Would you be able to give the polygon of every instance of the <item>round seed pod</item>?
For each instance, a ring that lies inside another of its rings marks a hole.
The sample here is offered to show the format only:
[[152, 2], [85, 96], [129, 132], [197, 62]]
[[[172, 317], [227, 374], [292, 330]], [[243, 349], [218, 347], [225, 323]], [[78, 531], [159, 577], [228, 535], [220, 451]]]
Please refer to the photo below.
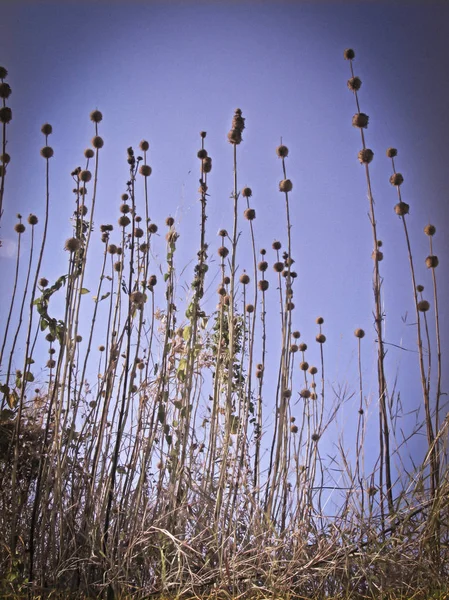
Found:
[[380, 240], [378, 240], [377, 243], [377, 247], [379, 248], [383, 246], [383, 242]]
[[122, 271], [122, 263], [119, 261], [118, 261], [114, 263], [114, 270], [119, 273]]
[[87, 148], [84, 152], [84, 154], [85, 158], [90, 159], [94, 157], [94, 152], [91, 148]]
[[49, 146], [44, 146], [40, 151], [41, 156], [45, 158], [46, 159], [53, 157], [54, 153], [53, 149]]
[[255, 308], [253, 304], [247, 304], [245, 308], [246, 312], [250, 314], [254, 312], [254, 308]]
[[145, 152], [149, 150], [149, 142], [145, 140], [142, 140], [139, 145], [140, 149]]
[[90, 181], [92, 177], [92, 175], [90, 171], [88, 170], [83, 170], [79, 172], [78, 176], [80, 180], [81, 181], [85, 183]]
[[218, 249], [218, 255], [223, 258], [225, 258], [228, 256], [229, 252], [228, 248], [224, 246], [223, 246]]
[[258, 270], [262, 272], [264, 272], [266, 271], [268, 267], [268, 263], [265, 261], [260, 261], [258, 264]]
[[8, 83], [5, 82], [1, 82], [0, 85], [0, 98], [5, 99], [7, 99], [10, 95], [12, 91], [11, 88]]
[[289, 301], [290, 302], [287, 302], [285, 307], [286, 311], [290, 311], [294, 309], [295, 308], [295, 304], [293, 302]]
[[269, 282], [266, 280], [259, 280], [258, 285], [258, 287], [260, 291], [265, 292], [269, 287]]
[[362, 339], [365, 335], [364, 329], [358, 328], [354, 331], [354, 334], [357, 338]]
[[350, 78], [347, 82], [348, 89], [351, 91], [356, 92], [360, 90], [362, 83], [361, 79], [359, 77], [355, 76]]
[[237, 129], [231, 129], [228, 133], [228, 140], [231, 144], [236, 145], [241, 143], [242, 142], [242, 138], [241, 131]]
[[417, 292], [422, 293], [424, 290], [424, 286], [420, 284], [419, 283], [416, 287]]
[[390, 147], [386, 150], [386, 154], [388, 158], [392, 158], [396, 157], [398, 152], [396, 148]]
[[208, 156], [207, 150], [202, 148], [197, 153], [197, 157], [201, 160], [202, 160]]
[[[80, 214], [82, 216], [86, 216], [88, 212], [88, 207], [85, 205], [83, 204], [78, 207], [78, 214]], [[100, 230], [103, 231], [103, 229]]]
[[293, 330], [292, 337], [295, 339], [299, 339], [300, 337], [300, 332], [296, 330], [294, 332]]
[[263, 377], [263, 371], [261, 370], [256, 370], [255, 376], [260, 379]]
[[128, 204], [124, 203], [122, 203], [119, 209], [122, 214], [127, 214], [130, 212], [131, 208]]
[[325, 335], [321, 333], [316, 336], [316, 341], [321, 344], [325, 343], [326, 339]]
[[394, 209], [396, 214], [399, 216], [403, 216], [409, 213], [409, 204], [408, 204], [404, 202], [399, 202], [399, 203], [395, 205]]
[[300, 391], [300, 396], [305, 399], [309, 399], [311, 394], [310, 390], [306, 388]]
[[123, 193], [121, 196], [121, 200], [124, 202], [126, 202], [129, 198], [128, 194], [127, 193]]
[[53, 369], [56, 365], [56, 364], [55, 360], [51, 359], [49, 359], [46, 364], [46, 365], [49, 369]]
[[377, 260], [379, 262], [383, 260], [383, 253], [379, 250], [374, 250], [372, 254], [372, 256], [373, 260]]
[[139, 239], [140, 238], [142, 238], [144, 234], [144, 231], [140, 228], [138, 227], [134, 229], [134, 236]]
[[299, 350], [302, 352], [305, 352], [307, 349], [307, 344], [303, 343], [302, 342], [299, 346]]
[[48, 279], [44, 278], [40, 278], [39, 282], [39, 286], [42, 288], [46, 288], [47, 287], [49, 283]]
[[0, 161], [4, 164], [8, 164], [10, 161], [10, 156], [8, 153], [4, 153], [0, 155]]
[[353, 49], [349, 48], [348, 48], [344, 50], [344, 59], [347, 60], [353, 60], [355, 57], [355, 53]]
[[316, 320], [316, 324], [321, 325], [324, 323], [324, 318], [322, 317], [318, 317]]
[[97, 149], [101, 149], [104, 145], [104, 141], [102, 137], [98, 136], [94, 136], [91, 142], [93, 147]]
[[312, 400], [316, 400], [317, 398], [317, 394], [315, 392], [311, 392], [311, 394], [310, 399]]
[[418, 310], [421, 312], [426, 312], [430, 309], [430, 305], [428, 301], [424, 300], [420, 300], [422, 301], [418, 302]]
[[212, 169], [212, 161], [211, 157], [208, 156], [202, 160], [202, 166], [204, 173], [210, 173]]
[[113, 226], [109, 224], [104, 224], [100, 225], [100, 231], [103, 232], [108, 232], [113, 231]]
[[103, 117], [102, 114], [99, 110], [95, 110], [90, 113], [90, 119], [95, 123], [100, 123]]
[[390, 178], [389, 180], [391, 184], [392, 185], [397, 187], [403, 184], [404, 179], [401, 173], [393, 173]]
[[82, 336], [78, 334], [75, 339], [76, 342], [80, 343], [82, 340]]
[[14, 227], [14, 229], [19, 235], [23, 233], [25, 230], [25, 225], [22, 223], [17, 223]]
[[290, 352], [295, 353], [298, 351], [298, 345], [296, 344], [291, 344], [290, 347]]
[[436, 233], [436, 229], [434, 225], [429, 224], [425, 226], [424, 230], [425, 234], [431, 237]]
[[279, 182], [279, 191], [284, 192], [288, 192], [292, 191], [293, 185], [291, 181], [292, 180], [286, 179]]
[[290, 277], [294, 279], [295, 278], [297, 277], [297, 273], [295, 271], [291, 271], [290, 273]]
[[32, 214], [30, 214], [27, 219], [29, 224], [33, 226], [37, 224], [38, 222], [38, 218], [36, 215]]
[[7, 77], [8, 73], [7, 69], [2, 66], [0, 66], [0, 79], [5, 79]]
[[280, 250], [282, 246], [281, 247], [281, 242], [277, 241], [275, 241], [274, 243], [273, 241], [272, 248], [275, 250]]
[[146, 253], [148, 250], [148, 244], [144, 242], [139, 245], [139, 251], [143, 253]]
[[50, 342], [50, 343], [54, 342], [56, 338], [53, 334], [50, 333], [45, 336], [46, 341]]
[[122, 253], [122, 249], [123, 248], [119, 247], [117, 249], [117, 255], [120, 256], [121, 256], [123, 252]]
[[438, 257], [434, 255], [428, 255], [425, 261], [427, 268], [435, 268], [438, 266], [439, 262]]
[[261, 249], [260, 252], [261, 255], [264, 256], [266, 255], [266, 249]]
[[135, 291], [131, 293], [130, 298], [131, 302], [132, 302], [136, 304], [142, 304], [145, 300], [145, 295], [141, 292], [139, 291]]
[[130, 220], [128, 216], [124, 215], [122, 215], [118, 220], [118, 225], [122, 227], [125, 227], [129, 225], [131, 221]]
[[240, 277], [239, 279], [240, 281], [243, 285], [247, 285], [250, 281], [250, 280], [249, 276], [245, 273], [243, 273]]
[[44, 123], [46, 124], [42, 125], [41, 130], [42, 134], [46, 135], [47, 136], [51, 134], [52, 134], [52, 126], [48, 123]]
[[309, 373], [312, 375], [313, 375], [317, 374], [318, 370], [317, 367], [313, 366], [312, 365], [309, 369]]
[[277, 272], [280, 273], [283, 271], [284, 267], [284, 263], [282, 262], [277, 262], [273, 265], [273, 269]]
[[152, 234], [155, 234], [158, 230], [158, 228], [156, 224], [154, 223], [150, 223], [150, 225], [148, 227], [148, 232]]
[[244, 187], [241, 192], [243, 197], [248, 198], [252, 196], [252, 192], [251, 188], [247, 187]]
[[172, 227], [173, 226], [175, 221], [173, 217], [170, 216], [166, 218], [165, 223], [168, 227]]
[[101, 241], [105, 243], [107, 243], [109, 239], [109, 234], [107, 233], [103, 233], [101, 237]]
[[149, 177], [151, 175], [152, 171], [151, 167], [148, 165], [143, 164], [143, 165], [140, 166], [139, 171], [140, 174], [145, 177]]
[[291, 398], [292, 395], [292, 391], [289, 389], [284, 389], [283, 392], [283, 397], [289, 399], [287, 398]]
[[372, 162], [374, 155], [373, 151], [369, 148], [365, 148], [365, 149], [360, 150], [358, 154], [358, 160], [359, 160], [361, 164], [368, 164]]
[[313, 433], [311, 437], [312, 441], [316, 442], [319, 441], [320, 437], [318, 433]]
[[12, 110], [8, 107], [5, 106], [0, 108], [0, 122], [4, 124], [8, 124], [12, 119]]
[[220, 229], [218, 233], [218, 236], [224, 237], [228, 236], [228, 234], [227, 230], [223, 229]]
[[73, 253], [77, 251], [81, 248], [81, 241], [77, 238], [73, 237], [67, 239], [64, 246], [65, 250], [69, 251], [69, 252]]
[[305, 361], [302, 361], [299, 365], [300, 370], [305, 371], [307, 371], [309, 367], [309, 363]]
[[256, 217], [256, 213], [255, 209], [249, 208], [247, 208], [244, 212], [244, 216], [247, 220], [251, 221], [255, 219]]
[[154, 287], [157, 283], [157, 276], [155, 275], [151, 275], [148, 281], [148, 284], [152, 287]]
[[225, 287], [222, 285], [220, 285], [217, 290], [218, 294], [221, 296], [225, 296], [227, 292], [226, 291]]
[[352, 120], [352, 124], [354, 127], [361, 128], [365, 128], [365, 130], [368, 126], [369, 118], [365, 113], [357, 113], [353, 116]]
[[117, 253], [117, 246], [114, 244], [110, 244], [107, 249], [107, 250], [109, 254], [113, 255]]
[[278, 157], [283, 158], [287, 157], [289, 152], [288, 147], [284, 145], [279, 145], [276, 149], [276, 153]]
[[206, 138], [207, 133], [205, 131], [201, 131], [200, 133], [200, 137], [203, 139]]
[[225, 285], [229, 285], [230, 283], [230, 278], [229, 276], [225, 276], [223, 280], [223, 284]]
[[297, 425], [291, 425], [290, 430], [291, 432], [295, 434], [298, 433], [299, 430]]

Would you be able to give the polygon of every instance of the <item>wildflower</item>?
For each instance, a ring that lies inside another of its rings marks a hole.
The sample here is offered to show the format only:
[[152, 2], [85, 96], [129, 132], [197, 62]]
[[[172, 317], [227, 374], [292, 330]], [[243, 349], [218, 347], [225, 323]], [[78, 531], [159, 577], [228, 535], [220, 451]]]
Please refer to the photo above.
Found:
[[10, 155], [6, 153], [4, 153], [0, 155], [0, 161], [4, 164], [8, 164], [10, 161]]
[[119, 226], [124, 227], [128, 226], [130, 223], [130, 219], [126, 215], [122, 215], [118, 220], [118, 222]]
[[48, 279], [44, 278], [40, 278], [39, 282], [39, 286], [42, 288], [46, 288], [47, 287], [49, 283]]
[[[307, 371], [309, 367], [309, 363], [305, 361], [302, 361], [299, 365], [300, 370], [305, 371]], [[301, 347], [300, 348], [301, 350]]]
[[244, 216], [247, 220], [251, 221], [255, 219], [256, 217], [256, 213], [255, 209], [249, 208], [244, 211]]
[[302, 342], [299, 346], [299, 350], [302, 352], [305, 352], [307, 349], [307, 344], [303, 343]]
[[91, 172], [88, 170], [83, 170], [79, 172], [78, 176], [81, 181], [85, 183], [89, 182], [91, 180], [92, 176]]
[[297, 425], [291, 425], [290, 430], [291, 432], [295, 434], [298, 433], [299, 430]]
[[168, 227], [172, 227], [174, 225], [174, 221], [175, 222], [173, 217], [170, 216], [166, 218], [165, 222]]
[[154, 234], [158, 231], [158, 228], [156, 224], [155, 223], [151, 223], [148, 227], [148, 229], [149, 233]]
[[4, 82], [3, 82], [1, 83], [0, 84], [0, 98], [5, 99], [7, 99], [10, 95], [12, 90], [8, 83]]
[[252, 304], [247, 304], [245, 308], [246, 312], [250, 314], [254, 312], [254, 305]]
[[316, 323], [319, 325], [322, 325], [324, 323], [324, 319], [323, 317], [319, 317], [316, 319]]
[[202, 168], [205, 174], [206, 173], [210, 173], [212, 168], [212, 161], [211, 157], [207, 157], [202, 160]]
[[306, 388], [300, 391], [300, 396], [305, 399], [309, 399], [311, 394], [310, 390]]
[[311, 437], [312, 441], [316, 442], [319, 441], [320, 437], [321, 436], [317, 433], [313, 433]]
[[292, 337], [295, 339], [299, 339], [300, 335], [300, 332], [296, 330], [294, 332], [293, 330]]
[[266, 271], [268, 267], [268, 263], [265, 261], [260, 261], [258, 264], [258, 270], [262, 272], [264, 272]]
[[275, 271], [279, 273], [283, 271], [284, 267], [284, 263], [282, 262], [276, 262], [275, 264], [274, 262], [273, 268]]
[[224, 258], [229, 255], [229, 251], [227, 247], [226, 247], [223, 246], [218, 249], [218, 255], [223, 258]]
[[326, 339], [325, 335], [321, 333], [316, 336], [316, 341], [321, 344], [325, 343]]
[[281, 243], [279, 241], [275, 241], [274, 243], [273, 241], [272, 248], [275, 250], [280, 250], [281, 248]]
[[240, 277], [240, 281], [243, 285], [247, 285], [248, 284], [250, 280], [249, 276], [245, 273], [243, 273]]
[[318, 370], [317, 367], [313, 366], [312, 365], [309, 369], [309, 373], [312, 375], [313, 375], [317, 374]]
[[142, 238], [144, 234], [144, 231], [140, 228], [138, 227], [134, 229], [134, 236], [137, 238]]
[[420, 284], [419, 283], [416, 287], [417, 292], [421, 293], [422, 292], [424, 291], [424, 286]]

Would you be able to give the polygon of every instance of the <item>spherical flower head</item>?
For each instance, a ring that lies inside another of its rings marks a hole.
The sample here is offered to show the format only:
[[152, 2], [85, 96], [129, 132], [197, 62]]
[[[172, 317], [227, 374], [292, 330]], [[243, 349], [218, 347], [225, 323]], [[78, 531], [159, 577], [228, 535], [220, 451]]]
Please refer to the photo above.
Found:
[[104, 352], [105, 351], [105, 347], [104, 345], [100, 345], [98, 348], [98, 349], [100, 352]]
[[368, 126], [369, 118], [365, 113], [357, 113], [353, 116], [352, 120], [352, 124], [354, 127], [361, 128], [365, 128], [365, 130]]
[[154, 234], [158, 231], [158, 228], [156, 224], [154, 223], [150, 223], [150, 226], [149, 224], [148, 229], [149, 233]]
[[302, 342], [299, 346], [299, 350], [302, 352], [305, 352], [307, 349], [307, 344], [303, 343]]
[[316, 324], [321, 325], [324, 323], [324, 318], [320, 316], [316, 320]]
[[151, 275], [148, 281], [148, 285], [152, 287], [154, 287], [157, 283], [157, 276], [155, 275]]
[[297, 344], [291, 344], [290, 347], [290, 352], [292, 353], [296, 353], [298, 350], [299, 349]]
[[312, 375], [313, 375], [317, 374], [318, 370], [317, 367], [313, 366], [312, 365], [309, 369], [309, 373]]
[[288, 156], [289, 150], [287, 146], [283, 145], [279, 145], [276, 149], [276, 153], [279, 158], [285, 158]]
[[245, 308], [246, 312], [249, 314], [253, 313], [254, 311], [254, 305], [252, 304], [247, 304]]
[[313, 433], [311, 437], [312, 441], [317, 442], [319, 441], [320, 437], [318, 433]]
[[353, 49], [349, 48], [348, 48], [344, 50], [344, 59], [347, 60], [353, 60], [355, 57], [355, 53]]
[[55, 360], [51, 359], [49, 359], [46, 364], [46, 365], [49, 369], [53, 369], [54, 368], [56, 364]]
[[386, 154], [388, 158], [393, 158], [397, 156], [398, 152], [396, 148], [390, 147], [386, 150]]
[[83, 216], [86, 216], [88, 212], [88, 207], [85, 205], [83, 204], [78, 207], [78, 213]]
[[37, 224], [38, 222], [38, 218], [36, 215], [32, 214], [30, 214], [27, 219], [29, 224], [33, 226]]
[[389, 180], [391, 185], [398, 187], [399, 186], [404, 182], [404, 179], [401, 173], [393, 173], [390, 178]]
[[119, 226], [123, 227], [127, 227], [130, 223], [131, 222], [128, 216], [124, 215], [122, 215], [118, 220], [118, 222]]
[[0, 98], [5, 99], [7, 99], [10, 95], [12, 90], [8, 83], [4, 82], [3, 82], [1, 83], [0, 84]]
[[110, 244], [107, 249], [107, 250], [109, 254], [113, 255], [117, 253], [117, 246], [114, 244]]
[[293, 186], [291, 180], [287, 179], [286, 179], [279, 182], [279, 190], [282, 192], [289, 192], [292, 190]]
[[218, 236], [223, 237], [227, 237], [228, 235], [228, 234], [227, 230], [223, 229], [220, 229], [218, 232]]
[[422, 312], [426, 312], [430, 309], [430, 305], [428, 301], [424, 300], [422, 300], [417, 304], [418, 311]]
[[134, 237], [139, 239], [143, 237], [144, 233], [143, 229], [139, 228], [141, 227], [136, 227], [134, 230]]
[[225, 258], [228, 256], [229, 252], [228, 248], [224, 246], [223, 246], [218, 249], [218, 255], [223, 258]]
[[306, 388], [300, 391], [300, 396], [305, 399], [309, 399], [311, 394], [310, 390]]
[[384, 256], [382, 252], [379, 250], [377, 249], [373, 251], [371, 256], [373, 260], [377, 260], [378, 262], [382, 261]]
[[87, 148], [84, 152], [84, 154], [85, 158], [90, 159], [94, 157], [94, 152], [91, 148]]
[[207, 133], [205, 131], [201, 131], [200, 133], [200, 137], [203, 139], [206, 138]]
[[360, 150], [358, 154], [358, 160], [359, 160], [361, 164], [368, 164], [372, 162], [374, 155], [373, 151], [369, 148], [365, 148], [365, 149]]
[[236, 129], [233, 129], [229, 131], [228, 136], [228, 140], [231, 144], [236, 145], [240, 144], [242, 142], [242, 138], [241, 131]]
[[265, 261], [260, 261], [258, 264], [258, 270], [262, 272], [264, 272], [266, 271], [268, 267], [268, 263]]
[[121, 204], [119, 209], [122, 214], [128, 214], [130, 211], [130, 207], [128, 204], [124, 203], [122, 204]]
[[197, 152], [197, 157], [201, 160], [205, 159], [208, 155], [207, 150], [203, 148]]
[[212, 169], [212, 161], [211, 157], [208, 156], [202, 160], [202, 168], [205, 174], [206, 173], [210, 173]]
[[434, 255], [428, 255], [425, 261], [427, 268], [435, 268], [438, 266], [439, 262], [438, 257]]
[[295, 339], [299, 339], [300, 337], [300, 332], [295, 330], [294, 332], [293, 330], [292, 337]]
[[424, 286], [420, 284], [419, 283], [416, 287], [417, 292], [422, 293], [424, 290]]
[[44, 278], [40, 278], [39, 282], [39, 286], [42, 288], [46, 288], [47, 287], [49, 283], [48, 279]]
[[120, 273], [122, 270], [122, 266], [121, 262], [118, 261], [114, 263], [114, 268], [115, 272]]
[[436, 229], [434, 225], [430, 224], [429, 224], [425, 226], [424, 231], [427, 236], [431, 237], [436, 234]]
[[92, 177], [92, 175], [90, 171], [88, 170], [83, 170], [79, 172], [78, 176], [81, 182], [86, 183], [90, 181]]
[[359, 77], [355, 76], [350, 78], [347, 82], [348, 89], [351, 91], [356, 92], [360, 90], [362, 83], [361, 79]]
[[54, 153], [53, 149], [50, 146], [46, 146], [42, 148], [40, 152], [41, 156], [46, 159], [51, 159], [49, 158], [53, 157]]
[[269, 287], [269, 282], [266, 280], [259, 280], [258, 285], [259, 290], [263, 292], [267, 291]]
[[145, 140], [142, 140], [139, 145], [140, 149], [145, 152], [149, 150], [149, 142]]
[[90, 118], [94, 123], [98, 123], [102, 121], [103, 116], [101, 112], [99, 110], [95, 110], [90, 113]]
[[23, 233], [25, 230], [25, 225], [22, 223], [17, 223], [14, 227], [14, 229], [19, 235]]
[[126, 193], [125, 193], [121, 195], [121, 200], [124, 202], [126, 202], [129, 198], [128, 194]]
[[227, 292], [226, 293], [226, 289], [221, 283], [217, 290], [218, 294], [221, 296], [225, 296]]
[[2, 66], [0, 66], [0, 79], [5, 79], [7, 77], [8, 73], [7, 69]]
[[81, 242], [78, 238], [72, 237], [73, 238], [69, 238], [66, 240], [64, 248], [71, 253], [74, 253], [78, 251], [81, 247]]
[[305, 371], [307, 371], [309, 367], [309, 363], [305, 361], [302, 361], [299, 365], [300, 370]]
[[297, 425], [291, 425], [290, 427], [290, 431], [295, 434], [298, 433], [299, 429]]
[[364, 329], [358, 328], [354, 331], [354, 335], [359, 339], [362, 339], [365, 335]]
[[136, 304], [140, 304], [144, 303], [145, 299], [145, 295], [142, 292], [138, 291], [133, 291], [130, 296], [131, 302], [132, 302]]
[[325, 343], [326, 339], [325, 335], [321, 333], [316, 336], [316, 341], [321, 344]]
[[10, 161], [10, 156], [8, 153], [4, 153], [0, 155], [0, 161], [4, 164], [8, 164]]
[[275, 241], [274, 243], [273, 241], [272, 248], [277, 251], [278, 250], [280, 250], [282, 246], [281, 247], [281, 242], [277, 241]]
[[239, 279], [240, 281], [243, 285], [247, 285], [250, 281], [250, 280], [249, 276], [245, 273], [243, 273], [240, 277]]
[[98, 136], [94, 136], [91, 142], [93, 147], [97, 149], [101, 149], [104, 145], [104, 141], [102, 137]]
[[51, 125], [49, 123], [45, 123], [41, 128], [41, 132], [46, 136], [51, 135], [53, 130]]
[[151, 175], [152, 171], [151, 167], [149, 165], [145, 165], [145, 164], [140, 166], [139, 171], [140, 174], [145, 177], [149, 177]]
[[404, 202], [399, 202], [399, 203], [395, 205], [394, 209], [396, 214], [400, 216], [403, 216], [409, 213], [409, 204], [408, 204]]
[[256, 213], [255, 209], [249, 208], [244, 211], [244, 216], [247, 220], [251, 221], [255, 219], [256, 217]]
[[248, 198], [252, 196], [252, 192], [251, 188], [247, 187], [244, 187], [241, 192], [243, 197]]
[[12, 110], [8, 107], [5, 106], [0, 108], [0, 122], [4, 124], [5, 124], [9, 123], [12, 119]]
[[168, 227], [172, 227], [173, 226], [175, 221], [173, 217], [170, 216], [166, 218], [165, 223]]

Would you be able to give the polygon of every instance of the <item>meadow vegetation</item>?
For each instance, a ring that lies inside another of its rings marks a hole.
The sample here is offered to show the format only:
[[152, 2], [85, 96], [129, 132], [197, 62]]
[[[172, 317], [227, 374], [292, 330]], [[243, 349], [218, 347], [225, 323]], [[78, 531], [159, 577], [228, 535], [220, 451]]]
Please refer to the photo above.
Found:
[[[290, 201], [294, 178], [287, 168], [289, 150], [283, 143], [276, 148], [286, 238], [262, 248], [255, 244], [257, 221], [250, 187], [240, 189], [238, 155], [246, 123], [242, 110], [236, 108], [226, 142], [233, 155], [232, 217], [215, 242], [207, 228], [208, 186], [213, 175], [205, 131], [199, 137], [198, 231], [189, 291], [180, 303], [177, 252], [178, 231], [173, 216], [163, 224], [152, 221], [150, 147], [147, 140], [127, 149], [128, 179], [117, 193], [117, 213], [113, 223], [96, 224], [97, 189], [103, 173], [98, 160], [103, 148], [101, 111], [91, 112], [93, 139], [83, 158], [83, 166], [72, 170], [74, 211], [65, 247], [66, 265], [55, 282], [46, 279], [41, 267], [48, 245], [52, 169], [51, 124], [43, 125], [42, 165], [46, 183], [43, 205], [27, 218], [16, 216], [17, 251], [13, 281], [2, 287], [3, 317], [0, 334], [0, 595], [5, 598], [313, 598], [443, 598], [449, 573], [449, 487], [447, 457], [448, 419], [445, 415], [437, 282], [438, 260], [433, 247], [434, 225], [422, 224], [429, 241], [429, 256], [414, 260], [407, 223], [409, 207], [401, 195], [402, 175], [396, 171], [397, 150], [390, 148], [392, 192], [399, 196], [395, 207], [409, 255], [411, 305], [415, 313], [416, 352], [421, 388], [415, 396], [425, 415], [406, 441], [396, 441], [399, 411], [394, 383], [387, 378], [382, 289], [382, 243], [379, 239], [370, 176], [373, 153], [367, 144], [368, 117], [359, 105], [360, 78], [353, 73], [353, 50], [343, 53], [350, 67], [348, 87], [356, 102], [352, 124], [362, 135], [358, 160], [366, 171], [368, 203], [359, 213], [373, 242], [373, 310], [376, 348], [376, 396], [369, 400], [376, 406], [378, 434], [377, 460], [371, 470], [365, 465], [366, 399], [362, 371], [365, 331], [356, 328], [353, 341], [359, 356], [355, 383], [359, 397], [356, 445], [349, 457], [342, 446], [338, 464], [346, 487], [333, 514], [325, 510], [330, 468], [320, 453], [320, 445], [340, 406], [326, 377], [326, 322], [321, 316], [316, 319], [316, 340], [303, 341], [294, 319], [298, 281], [293, 252]], [[8, 203], [8, 149], [11, 90], [6, 69], [0, 68], [2, 142], [0, 174], [0, 217]], [[397, 479], [392, 463], [408, 458], [409, 441], [424, 430], [428, 449], [423, 461]], [[102, 254], [96, 290], [86, 288], [94, 235], [101, 238]], [[281, 343], [267, 355], [267, 328], [277, 321]], [[165, 235], [165, 263], [156, 264], [151, 247]], [[205, 301], [205, 289], [217, 274], [219, 283], [213, 306]], [[428, 267], [433, 284], [424, 291], [416, 275]], [[241, 261], [241, 236], [246, 236], [253, 251]], [[266, 311], [268, 294], [278, 298], [276, 315]], [[319, 361], [312, 365], [309, 346], [314, 343]], [[81, 321], [91, 326], [81, 336]]]

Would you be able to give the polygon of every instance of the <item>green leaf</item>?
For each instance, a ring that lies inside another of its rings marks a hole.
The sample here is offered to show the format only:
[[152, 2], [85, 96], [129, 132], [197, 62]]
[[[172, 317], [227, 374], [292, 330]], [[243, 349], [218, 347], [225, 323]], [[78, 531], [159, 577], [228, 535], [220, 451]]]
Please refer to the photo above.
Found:
[[187, 343], [190, 339], [191, 333], [191, 326], [185, 326], [183, 332], [183, 338]]
[[231, 434], [237, 434], [239, 425], [239, 417], [235, 415], [231, 415], [230, 420], [230, 424]]
[[80, 294], [82, 295], [86, 294], [90, 292], [91, 291], [86, 288], [81, 288]]
[[32, 382], [35, 380], [34, 376], [30, 371], [26, 371], [28, 372], [25, 372], [25, 376], [24, 377], [25, 381]]
[[108, 293], [103, 294], [100, 299], [100, 301], [101, 301], [109, 297], [110, 296], [110, 292], [106, 292]]
[[26, 359], [26, 364], [29, 365], [34, 364], [35, 362], [33, 358], [30, 357]]
[[164, 276], [164, 282], [165, 282], [167, 281], [169, 277], [169, 273], [165, 273]]

